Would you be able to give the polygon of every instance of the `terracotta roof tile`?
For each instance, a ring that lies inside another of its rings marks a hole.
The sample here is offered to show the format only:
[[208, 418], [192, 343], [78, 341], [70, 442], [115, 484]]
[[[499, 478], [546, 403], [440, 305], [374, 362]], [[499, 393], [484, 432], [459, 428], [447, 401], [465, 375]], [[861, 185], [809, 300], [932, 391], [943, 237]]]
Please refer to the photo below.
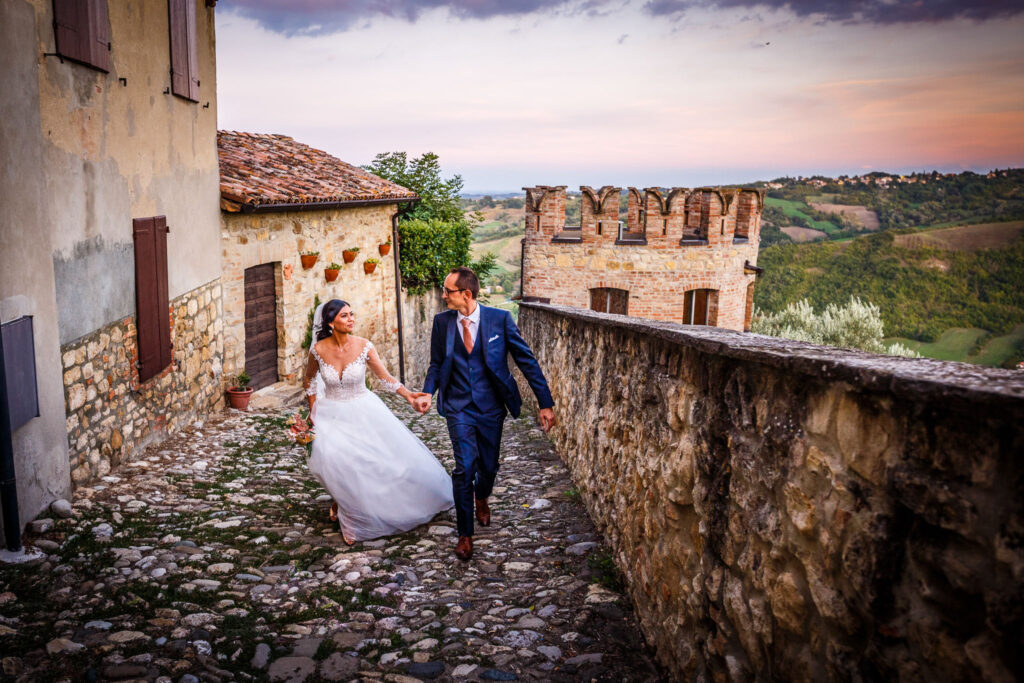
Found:
[[220, 187], [222, 200], [240, 205], [263, 206], [278, 204], [306, 203], [310, 204], [389, 199], [404, 200], [417, 198], [414, 192], [343, 161], [323, 151], [315, 149], [284, 135], [218, 131], [218, 151], [220, 170]]

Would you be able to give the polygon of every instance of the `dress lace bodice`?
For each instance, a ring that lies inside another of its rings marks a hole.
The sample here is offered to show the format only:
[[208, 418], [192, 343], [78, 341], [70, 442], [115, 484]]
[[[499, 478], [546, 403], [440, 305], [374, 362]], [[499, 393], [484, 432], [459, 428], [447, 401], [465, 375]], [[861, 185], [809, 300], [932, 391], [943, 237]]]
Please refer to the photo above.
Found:
[[[325, 390], [323, 398], [336, 401], [349, 401], [360, 397], [368, 392], [366, 385], [366, 378], [367, 360], [373, 349], [373, 344], [367, 340], [358, 356], [343, 368], [340, 375], [335, 367], [325, 361], [316, 350], [315, 345], [311, 346], [310, 354], [316, 361], [319, 367], [319, 372], [324, 384]], [[391, 391], [397, 391], [403, 385], [385, 372], [382, 376], [378, 376], [378, 381], [382, 388]], [[315, 394], [315, 383], [311, 382], [307, 394]]]

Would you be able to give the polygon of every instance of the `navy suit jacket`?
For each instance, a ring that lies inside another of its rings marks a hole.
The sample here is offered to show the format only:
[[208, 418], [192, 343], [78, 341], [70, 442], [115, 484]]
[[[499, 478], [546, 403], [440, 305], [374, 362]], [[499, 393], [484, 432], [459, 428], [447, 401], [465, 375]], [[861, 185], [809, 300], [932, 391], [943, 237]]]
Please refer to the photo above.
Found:
[[[540, 408], [549, 408], [554, 405], [546, 380], [530, 348], [521, 335], [509, 311], [478, 304], [480, 311], [479, 327], [475, 345], [483, 344], [484, 358], [490, 388], [513, 416], [519, 418], [522, 401], [518, 386], [508, 369], [507, 356], [511, 355], [532, 388]], [[438, 392], [438, 413], [445, 415], [446, 393], [452, 369], [454, 344], [463, 343], [457, 322], [457, 310], [448, 310], [435, 316], [432, 329], [430, 362], [423, 388], [424, 393], [432, 394]]]

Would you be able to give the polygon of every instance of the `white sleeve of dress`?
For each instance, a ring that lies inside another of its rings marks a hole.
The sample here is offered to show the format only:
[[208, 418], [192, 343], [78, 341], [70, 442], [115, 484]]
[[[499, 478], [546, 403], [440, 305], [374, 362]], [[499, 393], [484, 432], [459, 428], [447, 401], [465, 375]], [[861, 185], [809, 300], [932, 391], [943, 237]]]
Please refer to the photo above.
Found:
[[304, 378], [305, 390], [307, 396], [317, 396], [316, 380], [316, 375], [319, 370], [319, 356], [311, 344], [310, 351], [310, 355], [307, 361], [307, 366]]
[[384, 366], [371, 342], [367, 341], [367, 364], [377, 378], [379, 385], [386, 390], [393, 392], [397, 392], [402, 388], [403, 384], [389, 373]]

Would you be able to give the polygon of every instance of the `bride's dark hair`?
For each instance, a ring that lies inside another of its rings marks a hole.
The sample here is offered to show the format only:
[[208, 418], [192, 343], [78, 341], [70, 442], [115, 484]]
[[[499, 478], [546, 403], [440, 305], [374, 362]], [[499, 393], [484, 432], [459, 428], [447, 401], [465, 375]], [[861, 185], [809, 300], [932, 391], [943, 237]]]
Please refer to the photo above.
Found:
[[329, 325], [341, 310], [344, 306], [349, 306], [348, 302], [337, 299], [332, 299], [325, 304], [321, 313], [321, 324], [316, 341], [320, 341], [332, 336], [332, 331]]

